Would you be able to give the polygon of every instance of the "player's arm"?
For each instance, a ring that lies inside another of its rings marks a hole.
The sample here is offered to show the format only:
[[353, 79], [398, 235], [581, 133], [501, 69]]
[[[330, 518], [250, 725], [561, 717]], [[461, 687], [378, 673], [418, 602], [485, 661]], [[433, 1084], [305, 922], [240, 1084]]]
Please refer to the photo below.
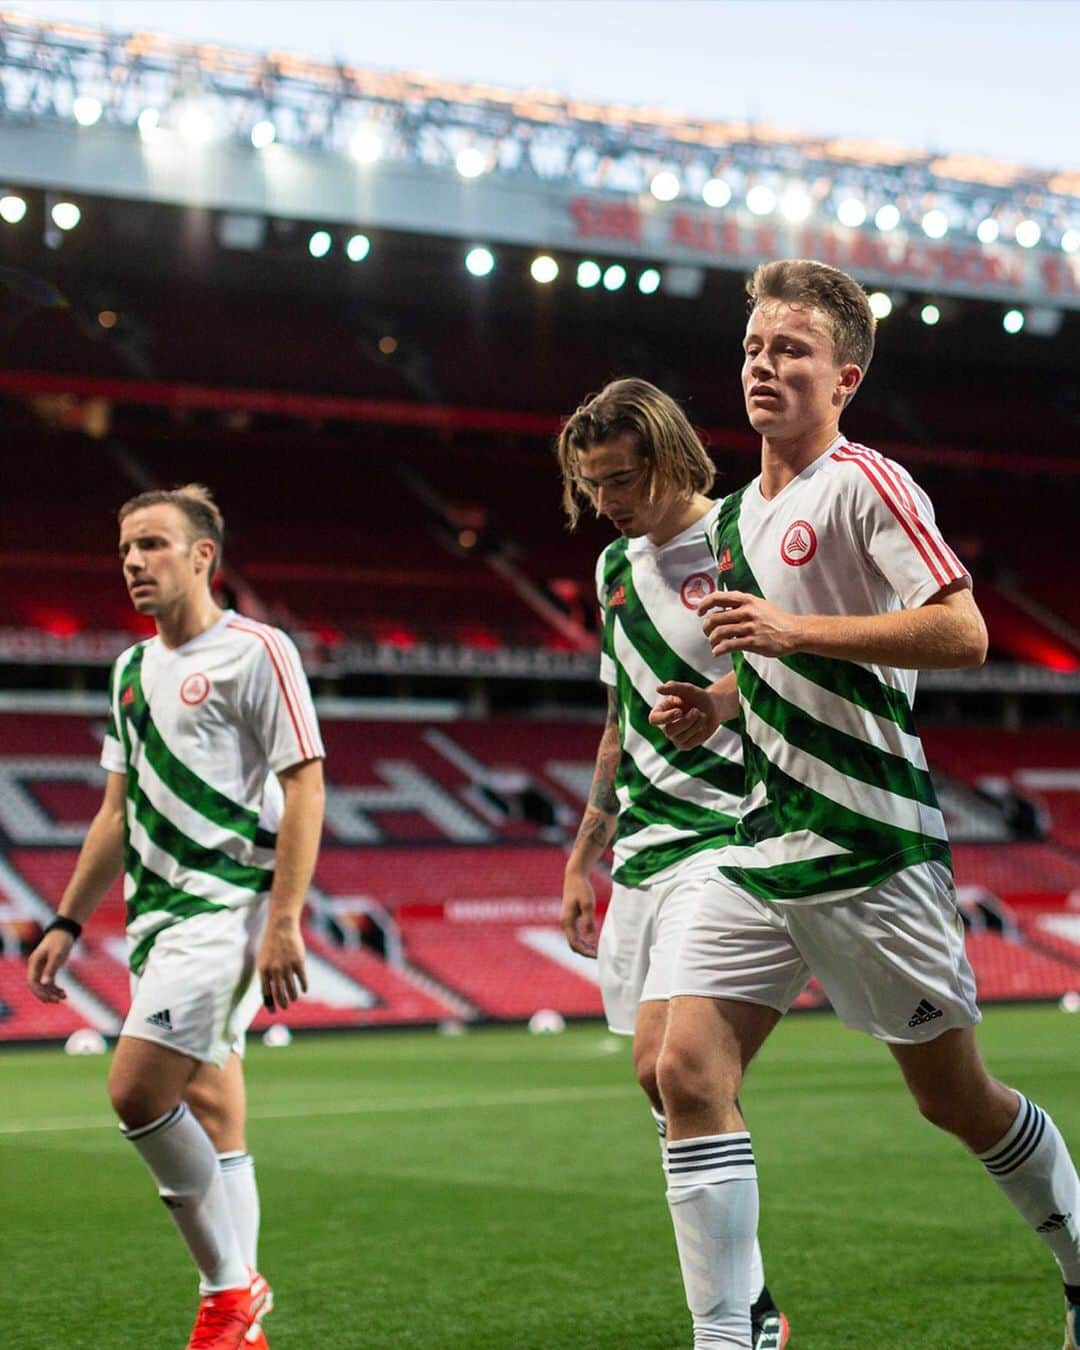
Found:
[[[61, 898], [57, 915], [81, 926], [87, 921], [123, 867], [124, 842], [125, 774], [109, 772], [101, 806], [90, 825], [71, 878]], [[76, 939], [73, 934], [54, 928], [45, 934], [28, 959], [28, 981], [33, 994], [43, 1002], [59, 1002], [66, 998], [65, 991], [56, 984], [56, 976], [67, 961]]]
[[277, 774], [284, 793], [284, 806], [275, 849], [275, 870], [268, 906], [268, 918], [256, 962], [266, 1008], [285, 1009], [307, 989], [305, 950], [301, 930], [301, 917], [316, 862], [321, 835], [324, 806], [323, 768], [321, 759], [312, 759], [293, 765]]
[[693, 749], [710, 738], [722, 723], [736, 719], [739, 711], [736, 677], [733, 671], [706, 687], [672, 681], [659, 685], [657, 691], [662, 697], [650, 712], [648, 722], [660, 728], [678, 749]]
[[804, 653], [863, 663], [914, 669], [954, 669], [980, 666], [985, 661], [988, 643], [986, 626], [965, 578], [942, 589], [918, 607], [871, 615], [796, 615], [783, 611], [765, 599], [742, 592], [715, 592], [703, 599], [697, 612], [703, 616], [703, 628], [715, 656], [742, 650], [775, 658]]
[[588, 801], [565, 869], [561, 915], [561, 926], [571, 948], [584, 956], [595, 957], [597, 948], [597, 933], [595, 917], [595, 896], [588, 876], [610, 844], [615, 832], [618, 810], [615, 781], [621, 750], [617, 696], [614, 687], [609, 686], [606, 723], [600, 739]]

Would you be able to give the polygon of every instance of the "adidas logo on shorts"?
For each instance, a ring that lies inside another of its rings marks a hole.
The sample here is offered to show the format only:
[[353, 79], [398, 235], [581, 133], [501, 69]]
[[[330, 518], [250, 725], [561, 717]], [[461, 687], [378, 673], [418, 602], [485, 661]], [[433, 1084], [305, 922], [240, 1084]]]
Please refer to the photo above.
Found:
[[170, 1011], [166, 1009], [147, 1016], [146, 1021], [150, 1024], [170, 1032], [173, 1030], [171, 1020]]
[[908, 1021], [908, 1028], [914, 1028], [926, 1024], [943, 1016], [943, 1011], [935, 1007], [928, 1000], [922, 999], [919, 1004], [914, 1014]]
[[1042, 1224], [1038, 1225], [1036, 1231], [1040, 1233], [1048, 1233], [1061, 1230], [1065, 1228], [1072, 1216], [1071, 1214], [1052, 1213]]

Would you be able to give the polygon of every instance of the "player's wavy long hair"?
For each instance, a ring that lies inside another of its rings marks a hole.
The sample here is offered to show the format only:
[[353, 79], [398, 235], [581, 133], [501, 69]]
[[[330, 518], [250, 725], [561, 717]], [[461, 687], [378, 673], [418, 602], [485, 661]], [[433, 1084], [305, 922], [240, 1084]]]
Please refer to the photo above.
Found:
[[192, 542], [198, 539], [209, 539], [216, 547], [207, 580], [212, 580], [221, 564], [225, 530], [223, 516], [209, 488], [199, 483], [189, 483], [170, 489], [156, 489], [145, 491], [127, 500], [118, 510], [118, 521], [122, 522], [136, 510], [155, 505], [166, 504], [176, 506], [187, 519]]
[[651, 502], [665, 495], [688, 498], [697, 493], [708, 493], [717, 473], [702, 441], [677, 402], [651, 383], [637, 378], [623, 378], [609, 383], [602, 391], [581, 405], [564, 423], [555, 446], [563, 484], [562, 504], [570, 530], [574, 530], [586, 505], [596, 510], [595, 493], [581, 477], [580, 454], [625, 434], [633, 436], [638, 453], [648, 464], [647, 492]]

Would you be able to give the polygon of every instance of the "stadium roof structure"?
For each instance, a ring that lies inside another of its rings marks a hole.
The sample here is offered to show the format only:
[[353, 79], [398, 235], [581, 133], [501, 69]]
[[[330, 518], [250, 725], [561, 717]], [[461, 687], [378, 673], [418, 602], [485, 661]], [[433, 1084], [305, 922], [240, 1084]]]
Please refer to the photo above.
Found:
[[770, 255], [817, 256], [847, 268], [867, 283], [1080, 309], [1080, 172], [1041, 172], [980, 157], [932, 154], [854, 137], [806, 137], [758, 124], [691, 119], [659, 109], [582, 103], [546, 93], [320, 63], [284, 53], [263, 54], [0, 12], [0, 180], [6, 190], [42, 187], [289, 218], [299, 217], [488, 241], [594, 250], [682, 264], [670, 281], [693, 294], [696, 268], [743, 270]]

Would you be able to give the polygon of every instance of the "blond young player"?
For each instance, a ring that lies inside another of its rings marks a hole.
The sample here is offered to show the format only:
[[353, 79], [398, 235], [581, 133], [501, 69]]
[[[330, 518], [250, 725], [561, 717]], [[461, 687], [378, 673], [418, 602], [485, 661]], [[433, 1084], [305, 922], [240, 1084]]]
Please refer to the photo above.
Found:
[[[667, 1034], [656, 1071], [668, 1118], [668, 1192], [697, 1346], [750, 1347], [745, 1305], [758, 1206], [754, 1152], [736, 1100], [744, 1069], [812, 974], [819, 979], [842, 1021], [887, 1043], [923, 1116], [962, 1140], [1057, 1259], [1066, 1290], [1066, 1350], [1076, 1350], [1080, 1295], [1080, 1182], [1061, 1135], [1045, 1111], [987, 1073], [972, 1031], [980, 1017], [955, 900], [947, 836], [911, 713], [917, 669], [976, 667], [986, 657], [986, 629], [972, 596], [971, 579], [938, 532], [929, 500], [902, 467], [840, 433], [839, 416], [861, 384], [873, 353], [875, 323], [862, 289], [846, 274], [814, 261], [783, 261], [761, 266], [751, 280], [742, 379], [748, 418], [762, 440], [761, 475], [725, 501], [710, 535], [722, 586], [699, 605], [713, 653], [734, 662], [734, 675], [705, 691], [683, 681], [666, 683], [652, 718], [680, 748], [691, 748], [737, 711], [742, 715], [748, 793], [733, 842], [684, 933], [673, 979]], [[1005, 1329], [1010, 1345], [1033, 1343], [1023, 1327]]]
[[[705, 686], [730, 664], [714, 658], [700, 627], [696, 604], [716, 583], [706, 535], [722, 507], [707, 495], [715, 476], [714, 466], [678, 403], [642, 379], [615, 380], [568, 418], [556, 446], [564, 485], [563, 507], [572, 529], [585, 506], [610, 519], [621, 534], [599, 557], [595, 582], [604, 617], [601, 674], [608, 696], [607, 720], [598, 750], [589, 801], [565, 873], [561, 922], [571, 948], [597, 960], [605, 1011], [612, 1032], [633, 1036], [635, 1071], [653, 1109], [663, 1148], [665, 1123], [654, 1072], [665, 1028], [674, 957], [690, 906], [717, 866], [717, 851], [731, 841], [744, 780], [738, 726], [720, 726], [702, 747], [677, 753], [648, 721], [658, 682], [681, 679]], [[751, 1292], [755, 1350], [779, 1350], [787, 1341], [788, 1327], [766, 1288], [757, 1244]], [[614, 839], [612, 900], [597, 944], [594, 893], [588, 877]]]
[[143, 1158], [199, 1272], [201, 1300], [189, 1350], [234, 1350], [267, 1345], [260, 1323], [273, 1304], [269, 1286], [256, 1271], [259, 1207], [254, 1170], [245, 1140], [244, 1034], [260, 1002], [285, 1010], [307, 986], [300, 917], [318, 848], [322, 818], [322, 743], [297, 650], [282, 632], [218, 608], [209, 588], [224, 542], [222, 516], [205, 487], [189, 486], [140, 494], [120, 508], [120, 561], [133, 605], [156, 620], [157, 636], [124, 651], [112, 670], [110, 715], [102, 756], [108, 783], [55, 919], [29, 958], [28, 979], [34, 994], [47, 1003], [66, 997], [56, 980], [86, 922], [114, 879], [124, 871], [133, 999], [110, 1066], [108, 1090], [123, 1133]]

